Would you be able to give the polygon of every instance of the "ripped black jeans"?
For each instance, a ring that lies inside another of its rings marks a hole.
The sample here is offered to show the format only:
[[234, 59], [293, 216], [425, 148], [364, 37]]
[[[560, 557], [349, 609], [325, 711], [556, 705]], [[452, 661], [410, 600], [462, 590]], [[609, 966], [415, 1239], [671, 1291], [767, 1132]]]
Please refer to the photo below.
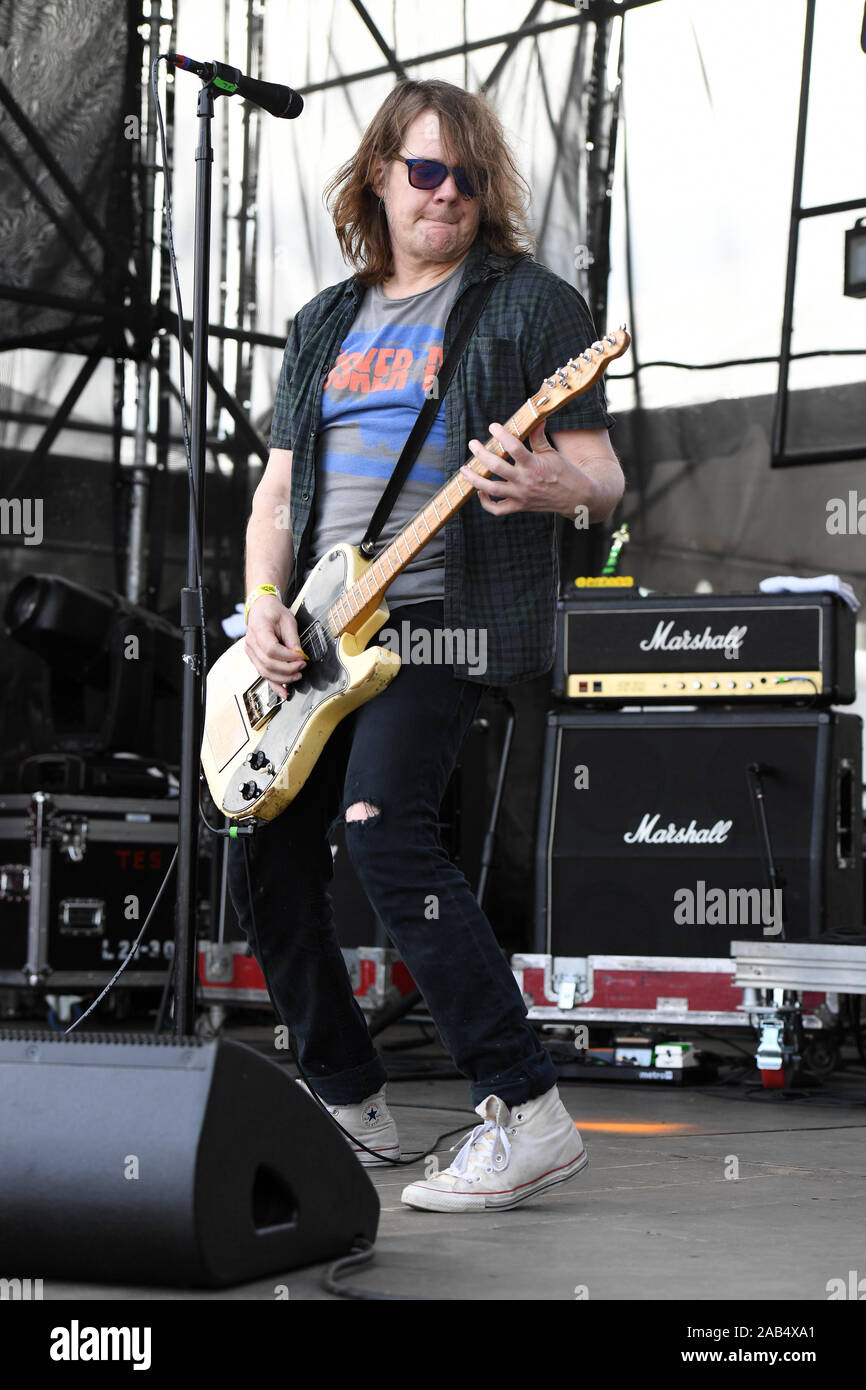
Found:
[[[349, 807], [366, 803], [379, 811], [369, 819], [345, 821], [346, 847], [364, 890], [415, 981], [458, 1068], [470, 1079], [473, 1105], [494, 1093], [511, 1106], [540, 1095], [557, 1083], [555, 1069], [527, 1020], [524, 1001], [490, 926], [462, 872], [447, 858], [437, 830], [440, 805], [483, 689], [479, 682], [454, 679], [451, 664], [412, 664], [401, 641], [402, 669], [388, 687], [337, 725], [302, 791], [283, 813], [247, 841], [256, 927], [251, 921], [242, 842], [230, 842], [229, 885], [236, 912], [264, 974], [278, 1015], [296, 1037], [302, 1068], [326, 1104], [358, 1104], [385, 1084], [386, 1072], [355, 998], [338, 942], [328, 888], [333, 866], [327, 832]], [[403, 620], [432, 631], [443, 624], [442, 602], [394, 607], [388, 625], [401, 633]]]

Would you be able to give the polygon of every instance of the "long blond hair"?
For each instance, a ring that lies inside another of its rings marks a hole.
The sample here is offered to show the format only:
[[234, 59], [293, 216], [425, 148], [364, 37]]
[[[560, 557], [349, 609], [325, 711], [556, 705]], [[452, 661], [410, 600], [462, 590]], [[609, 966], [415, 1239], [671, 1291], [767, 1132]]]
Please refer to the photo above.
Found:
[[534, 241], [524, 223], [529, 191], [512, 158], [496, 113], [484, 98], [440, 80], [419, 81], [401, 80], [388, 96], [369, 125], [354, 156], [341, 166], [325, 187], [324, 196], [332, 216], [342, 254], [366, 286], [383, 282], [393, 271], [392, 246], [383, 204], [372, 186], [378, 162], [396, 156], [401, 148], [407, 127], [423, 111], [430, 109], [438, 115], [443, 141], [457, 165], [464, 166], [479, 187], [479, 174], [484, 173], [479, 233], [495, 253], [509, 255], [530, 251]]

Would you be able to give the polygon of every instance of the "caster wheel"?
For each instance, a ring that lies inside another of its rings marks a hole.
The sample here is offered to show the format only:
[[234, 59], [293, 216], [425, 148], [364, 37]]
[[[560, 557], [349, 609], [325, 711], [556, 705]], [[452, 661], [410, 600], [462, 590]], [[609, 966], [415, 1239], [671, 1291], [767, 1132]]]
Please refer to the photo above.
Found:
[[763, 1088], [784, 1088], [786, 1084], [784, 1069], [777, 1070], [762, 1070], [760, 1073]]
[[840, 1058], [840, 1049], [836, 1038], [819, 1036], [812, 1039], [805, 1045], [803, 1059], [805, 1069], [814, 1077], [820, 1079], [827, 1079], [838, 1069]]

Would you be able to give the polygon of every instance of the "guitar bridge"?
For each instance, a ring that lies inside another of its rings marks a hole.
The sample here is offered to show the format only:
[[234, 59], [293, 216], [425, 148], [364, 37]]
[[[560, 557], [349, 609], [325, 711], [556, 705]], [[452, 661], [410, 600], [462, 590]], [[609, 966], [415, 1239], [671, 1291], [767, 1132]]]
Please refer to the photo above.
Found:
[[266, 680], [261, 679], [245, 691], [243, 698], [247, 718], [251, 728], [255, 730], [263, 726], [275, 709], [281, 702], [279, 697], [272, 689]]

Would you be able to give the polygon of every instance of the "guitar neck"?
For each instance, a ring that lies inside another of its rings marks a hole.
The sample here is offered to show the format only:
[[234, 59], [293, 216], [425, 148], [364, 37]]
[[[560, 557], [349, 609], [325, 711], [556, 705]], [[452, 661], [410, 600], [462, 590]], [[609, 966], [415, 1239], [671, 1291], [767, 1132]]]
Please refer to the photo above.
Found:
[[[359, 577], [328, 610], [325, 620], [334, 638], [354, 630], [380, 605], [389, 586], [424, 547], [477, 490], [462, 472], [458, 471], [394, 538]], [[520, 440], [524, 440], [536, 424], [558, 410], [567, 400], [591, 387], [604, 371], [609, 362], [624, 353], [631, 339], [622, 324], [621, 329], [599, 341], [544, 379], [541, 389], [526, 401], [503, 426], [508, 433]], [[496, 471], [474, 457], [467, 462], [479, 477], [489, 477]], [[497, 441], [489, 437], [484, 447], [497, 457], [507, 457], [507, 450]]]
[[[448, 481], [382, 551], [359, 578], [327, 612], [328, 626], [335, 637], [354, 628], [359, 617], [367, 615], [379, 606], [390, 584], [476, 491], [464, 474], [458, 470]], [[531, 398], [505, 423], [504, 428], [518, 439], [524, 439], [541, 417]], [[481, 477], [490, 477], [493, 470], [474, 457], [467, 461]], [[488, 437], [485, 448], [499, 457], [505, 457], [505, 450], [498, 441]], [[537, 404], [543, 404], [544, 396], [537, 398]]]

